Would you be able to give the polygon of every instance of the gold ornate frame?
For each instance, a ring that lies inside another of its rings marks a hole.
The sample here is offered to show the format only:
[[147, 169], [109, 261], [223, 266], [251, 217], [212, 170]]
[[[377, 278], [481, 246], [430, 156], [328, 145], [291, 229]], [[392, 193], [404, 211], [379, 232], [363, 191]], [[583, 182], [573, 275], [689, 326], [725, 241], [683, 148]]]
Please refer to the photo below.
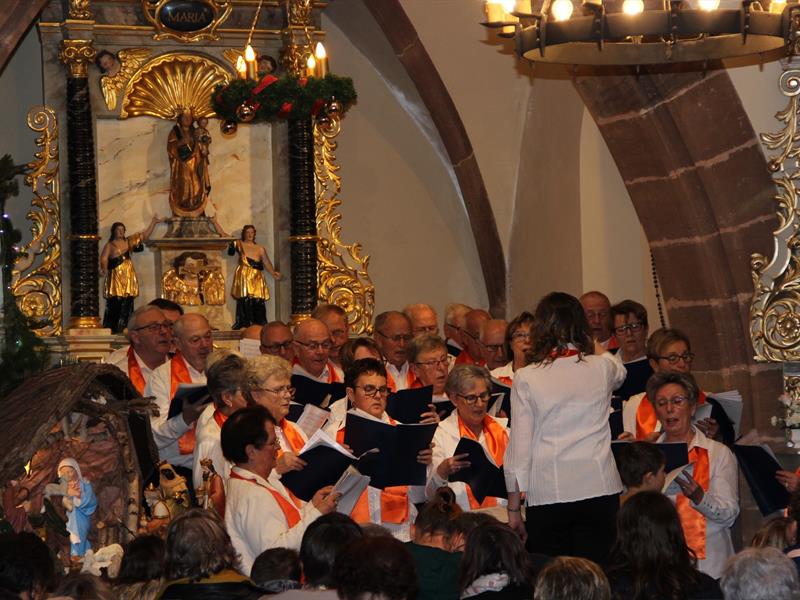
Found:
[[232, 11], [233, 5], [232, 0], [195, 0], [195, 2], [204, 4], [212, 9], [214, 16], [209, 25], [197, 31], [183, 32], [168, 27], [158, 18], [164, 5], [173, 0], [141, 0], [141, 7], [145, 17], [153, 26], [156, 31], [153, 37], [154, 41], [170, 38], [189, 43], [204, 40], [216, 41], [220, 37], [216, 32], [220, 25], [226, 21]]

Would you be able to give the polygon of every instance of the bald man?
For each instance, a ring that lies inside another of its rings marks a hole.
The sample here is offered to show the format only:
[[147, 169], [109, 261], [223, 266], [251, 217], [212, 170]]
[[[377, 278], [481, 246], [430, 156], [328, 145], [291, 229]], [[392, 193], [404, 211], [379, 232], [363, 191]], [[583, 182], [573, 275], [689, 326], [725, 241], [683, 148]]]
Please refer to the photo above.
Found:
[[580, 297], [580, 301], [583, 307], [590, 329], [592, 337], [600, 343], [606, 350], [615, 351], [619, 348], [616, 338], [612, 334], [612, 326], [611, 305], [608, 297], [600, 291], [591, 291], [584, 294]]
[[294, 346], [295, 358], [293, 366], [293, 374], [309, 378], [324, 383], [330, 383], [343, 382], [344, 378], [341, 369], [332, 363], [329, 358], [329, 354], [332, 344], [329, 328], [319, 319], [310, 318], [298, 324], [294, 332]]
[[457, 356], [455, 364], [475, 364], [481, 366], [485, 366], [485, 362], [482, 356], [482, 349], [480, 343], [480, 333], [482, 325], [491, 319], [490, 315], [486, 310], [480, 309], [473, 309], [465, 315], [465, 325], [462, 331], [462, 338], [465, 344], [464, 350]]
[[211, 328], [205, 317], [194, 312], [179, 317], [172, 329], [177, 352], [171, 359], [156, 369], [145, 390], [144, 396], [154, 396], [159, 415], [151, 417], [151, 426], [161, 460], [165, 460], [174, 466], [191, 469], [194, 444], [194, 436], [187, 434], [205, 407], [202, 403], [191, 404], [184, 401], [182, 414], [168, 418], [170, 403], [180, 383], [206, 383], [206, 367], [208, 358], [213, 348]]
[[452, 356], [457, 357], [463, 350], [465, 345], [463, 339], [463, 329], [466, 324], [466, 314], [470, 312], [472, 308], [464, 304], [458, 303], [450, 303], [445, 308], [444, 332], [446, 337], [445, 341], [449, 352]]
[[422, 303], [417, 303], [406, 306], [403, 312], [411, 322], [412, 335], [415, 337], [423, 334], [427, 334], [435, 336], [439, 336], [439, 330], [438, 317], [436, 311], [431, 305]]
[[260, 349], [261, 354], [267, 354], [280, 357], [293, 364], [295, 357], [293, 338], [293, 334], [291, 330], [287, 325], [280, 321], [273, 321], [262, 327]]
[[507, 324], [505, 320], [497, 319], [492, 319], [484, 322], [481, 326], [479, 337], [479, 343], [481, 350], [481, 357], [484, 362], [487, 369], [493, 370], [505, 365], [508, 361], [505, 351], [505, 337], [507, 328]]
[[380, 314], [375, 318], [373, 339], [384, 357], [387, 371], [387, 386], [394, 392], [412, 387], [415, 377], [407, 360], [406, 346], [412, 339], [410, 319], [403, 313], [398, 311], [387, 311]]

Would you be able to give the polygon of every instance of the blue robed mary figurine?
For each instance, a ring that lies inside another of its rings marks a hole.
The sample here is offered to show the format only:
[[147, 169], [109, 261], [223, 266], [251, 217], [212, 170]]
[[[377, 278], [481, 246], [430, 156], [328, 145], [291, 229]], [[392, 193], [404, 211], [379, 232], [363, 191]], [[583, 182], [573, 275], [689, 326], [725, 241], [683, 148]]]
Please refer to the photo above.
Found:
[[83, 478], [78, 462], [70, 457], [60, 461], [57, 471], [60, 479], [67, 482], [67, 490], [62, 500], [63, 505], [67, 512], [67, 529], [70, 535], [70, 555], [74, 558], [83, 557], [90, 548], [88, 534], [91, 522], [91, 515], [95, 512], [97, 505], [96, 496], [89, 481]]

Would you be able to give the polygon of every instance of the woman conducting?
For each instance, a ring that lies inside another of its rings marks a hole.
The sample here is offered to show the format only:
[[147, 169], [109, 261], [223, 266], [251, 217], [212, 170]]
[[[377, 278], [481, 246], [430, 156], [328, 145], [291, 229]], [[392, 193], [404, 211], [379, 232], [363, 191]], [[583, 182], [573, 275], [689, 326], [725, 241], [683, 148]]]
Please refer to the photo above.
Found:
[[[511, 407], [514, 420], [504, 464], [508, 494], [509, 525], [528, 539], [528, 551], [554, 556], [563, 555], [580, 556], [602, 563], [614, 541], [616, 517], [622, 486], [611, 451], [608, 418], [612, 393], [627, 376], [624, 367], [591, 338], [587, 321], [581, 303], [574, 297], [565, 293], [555, 292], [544, 297], [536, 308], [531, 365], [516, 371], [511, 393]], [[524, 525], [520, 514], [521, 492], [525, 493], [527, 519]]]

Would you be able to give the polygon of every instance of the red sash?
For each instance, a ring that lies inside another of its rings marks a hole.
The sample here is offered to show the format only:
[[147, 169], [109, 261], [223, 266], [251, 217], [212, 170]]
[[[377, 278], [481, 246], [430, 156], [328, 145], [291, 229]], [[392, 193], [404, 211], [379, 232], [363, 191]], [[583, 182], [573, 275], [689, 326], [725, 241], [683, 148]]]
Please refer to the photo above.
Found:
[[[690, 499], [680, 493], [676, 498], [676, 507], [688, 546], [695, 552], [698, 560], [704, 560], [706, 556], [706, 530], [707, 526], [706, 519], [702, 514], [693, 508]], [[709, 489], [710, 481], [710, 468], [708, 450], [696, 446], [689, 451], [689, 460], [694, 463], [692, 476], [706, 493]]]
[[[483, 421], [483, 430], [486, 446], [497, 466], [502, 466], [504, 454], [509, 440], [508, 435], [504, 428], [488, 415], [485, 415]], [[497, 506], [497, 498], [488, 496], [484, 499], [483, 503], [479, 503], [473, 494], [469, 485], [465, 484], [468, 498], [471, 509], [492, 507]], [[478, 442], [478, 437], [463, 422], [461, 418], [457, 415], [459, 431], [459, 435]]]
[[[175, 395], [180, 383], [192, 383], [192, 379], [185, 361], [179, 353], [175, 353], [177, 354], [171, 359], [170, 368], [171, 379], [170, 384], [170, 401]], [[196, 422], [191, 425], [191, 428], [178, 439], [178, 446], [181, 454], [192, 454], [196, 443]]]
[[[288, 450], [296, 454], [298, 454], [305, 444], [305, 441], [295, 425], [289, 422], [284, 417], [278, 425], [281, 430], [289, 446]], [[282, 455], [285, 449], [281, 449], [278, 456]]]
[[219, 410], [215, 408], [213, 415], [214, 420], [221, 429], [224, 424], [229, 417], [223, 414]]
[[[636, 430], [635, 434], [636, 440], [644, 440], [650, 434], [655, 431], [658, 421], [653, 404], [650, 401], [646, 394], [642, 398], [637, 409], [636, 416]], [[697, 405], [701, 405], [706, 403], [706, 394], [701, 391], [698, 396]]]
[[275, 490], [260, 483], [254, 479], [247, 478], [242, 476], [237, 473], [232, 471], [229, 478], [237, 479], [249, 482], [265, 489], [271, 494], [278, 504], [285, 517], [289, 528], [293, 527], [302, 519], [299, 511], [299, 505], [297, 505], [297, 501], [293, 499], [294, 504], [285, 499], [280, 493]]
[[486, 362], [482, 359], [476, 360], [469, 354], [465, 347], [459, 354], [455, 359], [454, 364], [465, 364], [472, 365], [485, 366]]
[[144, 394], [145, 384], [144, 377], [135, 355], [133, 347], [129, 346], [127, 353], [127, 358], [128, 376], [134, 386], [140, 394]]

